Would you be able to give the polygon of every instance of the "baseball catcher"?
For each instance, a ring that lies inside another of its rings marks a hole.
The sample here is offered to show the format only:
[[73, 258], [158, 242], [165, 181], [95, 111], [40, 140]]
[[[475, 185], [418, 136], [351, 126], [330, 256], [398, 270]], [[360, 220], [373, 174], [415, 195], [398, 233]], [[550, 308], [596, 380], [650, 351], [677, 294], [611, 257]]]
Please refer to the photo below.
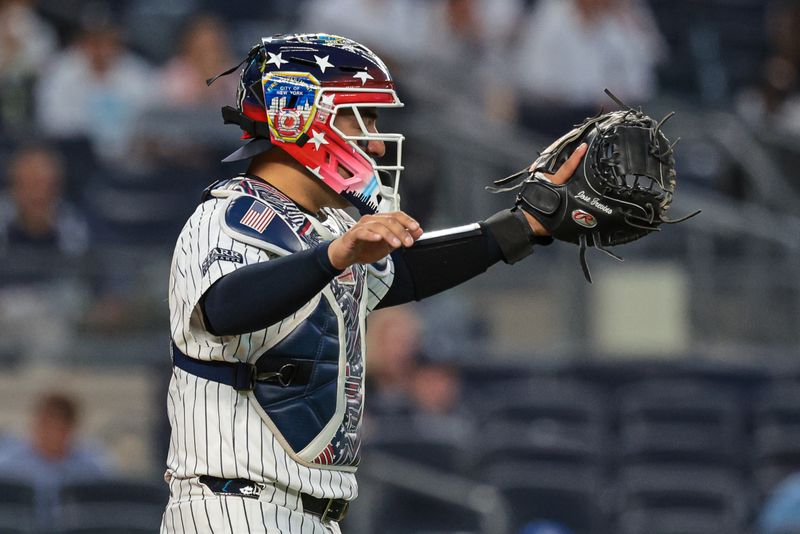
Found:
[[[223, 532], [258, 534], [340, 534], [339, 523], [358, 494], [356, 471], [360, 463], [364, 398], [366, 325], [371, 311], [431, 297], [481, 274], [497, 263], [516, 264], [549, 240], [547, 228], [525, 210], [508, 209], [466, 225], [426, 232], [414, 218], [400, 209], [399, 181], [403, 168], [402, 134], [379, 131], [377, 121], [384, 110], [403, 107], [387, 65], [366, 46], [344, 37], [326, 34], [291, 34], [262, 38], [239, 64], [220, 75], [240, 72], [236, 98], [221, 110], [223, 122], [236, 125], [245, 143], [224, 161], [248, 161], [246, 172], [217, 180], [208, 187], [177, 238], [170, 272], [169, 297], [173, 373], [168, 392], [171, 432], [165, 479], [171, 491], [160, 529], [163, 534]], [[565, 183], [579, 165], [586, 151], [581, 147], [549, 176], [553, 184]]]
[[[517, 190], [516, 206], [538, 219], [554, 238], [580, 245], [581, 266], [588, 282], [592, 281], [586, 258], [586, 247], [594, 247], [622, 262], [622, 259], [604, 247], [628, 243], [660, 229], [662, 223], [677, 223], [697, 215], [699, 211], [677, 219], [666, 218], [677, 186], [673, 152], [677, 140], [671, 144], [661, 129], [674, 112], [657, 121], [638, 110], [628, 107], [607, 90], [607, 94], [624, 109], [589, 118], [546, 148], [528, 168], [495, 182], [494, 192]], [[581, 144], [586, 144], [586, 155], [574, 174], [565, 184], [556, 185], [549, 178]]]
[[655, 123], [631, 110], [593, 119], [549, 148], [533, 165], [521, 187], [517, 207], [465, 225], [428, 232], [398, 205], [404, 135], [379, 131], [377, 121], [383, 110], [403, 107], [387, 65], [366, 46], [344, 37], [326, 34], [292, 34], [262, 38], [239, 64], [220, 75], [240, 72], [234, 104], [222, 109], [223, 122], [236, 125], [245, 143], [224, 161], [250, 160], [245, 171], [213, 182], [177, 238], [170, 271], [169, 294], [172, 372], [168, 393], [171, 434], [165, 479], [171, 491], [160, 528], [163, 534], [222, 532], [261, 534], [340, 534], [339, 523], [358, 494], [356, 474], [361, 455], [366, 350], [364, 340], [368, 316], [374, 310], [429, 298], [483, 273], [497, 263], [516, 264], [550, 240], [550, 233], [561, 239], [600, 247], [628, 241], [659, 227], [675, 187], [671, 148]]

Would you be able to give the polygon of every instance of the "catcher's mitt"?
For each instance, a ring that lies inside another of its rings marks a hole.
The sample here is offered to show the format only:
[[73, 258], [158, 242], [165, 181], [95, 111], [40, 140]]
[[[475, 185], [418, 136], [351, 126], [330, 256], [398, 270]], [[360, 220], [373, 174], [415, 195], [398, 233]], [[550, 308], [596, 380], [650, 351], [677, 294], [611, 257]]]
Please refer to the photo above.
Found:
[[[585, 256], [586, 246], [592, 246], [621, 261], [620, 257], [603, 248], [633, 241], [659, 229], [660, 223], [677, 223], [696, 215], [699, 211], [678, 219], [668, 219], [666, 215], [675, 191], [676, 177], [673, 149], [677, 141], [671, 144], [661, 129], [672, 113], [657, 122], [641, 111], [627, 107], [606, 90], [607, 94], [625, 109], [607, 113], [588, 119], [545, 149], [531, 166], [509, 177], [493, 182], [498, 186], [507, 185], [525, 177], [521, 182], [509, 187], [491, 189], [497, 192], [520, 189], [515, 205], [536, 217], [555, 239], [579, 244], [581, 264], [587, 281], [592, 282]], [[554, 185], [545, 175], [555, 173], [581, 143], [588, 143], [587, 153], [573, 175], [564, 185]]]

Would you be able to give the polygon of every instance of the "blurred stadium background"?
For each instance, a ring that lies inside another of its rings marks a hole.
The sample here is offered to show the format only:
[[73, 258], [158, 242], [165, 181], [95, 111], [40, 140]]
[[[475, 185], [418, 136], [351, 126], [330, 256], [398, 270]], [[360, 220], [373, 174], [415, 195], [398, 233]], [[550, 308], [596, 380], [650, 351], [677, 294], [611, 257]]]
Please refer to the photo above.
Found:
[[591, 254], [595, 284], [584, 283], [575, 246], [553, 245], [513, 268], [497, 265], [488, 274], [429, 302], [381, 312], [370, 323], [366, 444], [361, 473], [362, 493], [342, 527], [346, 533], [653, 534], [787, 534], [800, 532], [800, 417], [800, 184], [794, 167], [800, 162], [800, 3], [784, 0], [114, 0], [0, 0], [0, 479], [0, 532], [154, 532], [165, 500], [163, 474], [168, 434], [165, 406], [169, 375], [167, 277], [174, 238], [208, 183], [244, 170], [218, 161], [239, 144], [236, 128], [221, 123], [219, 106], [232, 102], [236, 76], [221, 79], [209, 90], [202, 81], [234, 64], [261, 35], [304, 31], [339, 33], [368, 44], [391, 64], [406, 109], [380, 118], [380, 129], [407, 134], [402, 206], [430, 229], [472, 222], [509, 204], [510, 198], [486, 194], [484, 185], [525, 165], [560, 132], [612, 103], [601, 93], [605, 87], [654, 116], [677, 110], [665, 131], [681, 141], [677, 149], [679, 180], [675, 213], [703, 209], [702, 216], [619, 250], [626, 263]]

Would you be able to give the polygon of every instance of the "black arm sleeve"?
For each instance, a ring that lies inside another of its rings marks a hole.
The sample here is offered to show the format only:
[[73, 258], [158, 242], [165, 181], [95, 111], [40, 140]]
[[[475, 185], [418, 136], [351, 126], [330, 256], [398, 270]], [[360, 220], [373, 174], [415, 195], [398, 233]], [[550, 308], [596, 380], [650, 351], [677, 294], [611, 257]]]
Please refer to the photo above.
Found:
[[298, 310], [318, 293], [336, 276], [342, 272], [331, 265], [327, 252], [329, 243], [325, 243], [313, 248], [269, 261], [246, 266], [222, 277], [207, 290], [200, 302], [207, 330], [215, 336], [237, 335], [262, 329], [279, 321]]
[[486, 271], [489, 267], [502, 260], [508, 263], [515, 263], [530, 254], [534, 243], [549, 244], [553, 239], [535, 237], [524, 215], [517, 211], [505, 210], [480, 223], [451, 231], [447, 231], [428, 239], [420, 239], [410, 248], [397, 250], [391, 254], [395, 264], [394, 280], [390, 289], [376, 308], [383, 308], [425, 298], [460, 284]]

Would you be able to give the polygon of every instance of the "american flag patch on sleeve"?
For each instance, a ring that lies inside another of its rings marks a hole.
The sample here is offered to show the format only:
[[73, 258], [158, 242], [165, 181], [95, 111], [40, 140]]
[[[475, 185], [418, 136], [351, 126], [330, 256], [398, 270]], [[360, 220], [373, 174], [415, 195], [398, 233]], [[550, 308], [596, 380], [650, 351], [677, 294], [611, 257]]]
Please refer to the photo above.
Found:
[[270, 208], [264, 204], [256, 200], [255, 200], [247, 211], [240, 220], [240, 223], [262, 234], [275, 216], [275, 212]]

